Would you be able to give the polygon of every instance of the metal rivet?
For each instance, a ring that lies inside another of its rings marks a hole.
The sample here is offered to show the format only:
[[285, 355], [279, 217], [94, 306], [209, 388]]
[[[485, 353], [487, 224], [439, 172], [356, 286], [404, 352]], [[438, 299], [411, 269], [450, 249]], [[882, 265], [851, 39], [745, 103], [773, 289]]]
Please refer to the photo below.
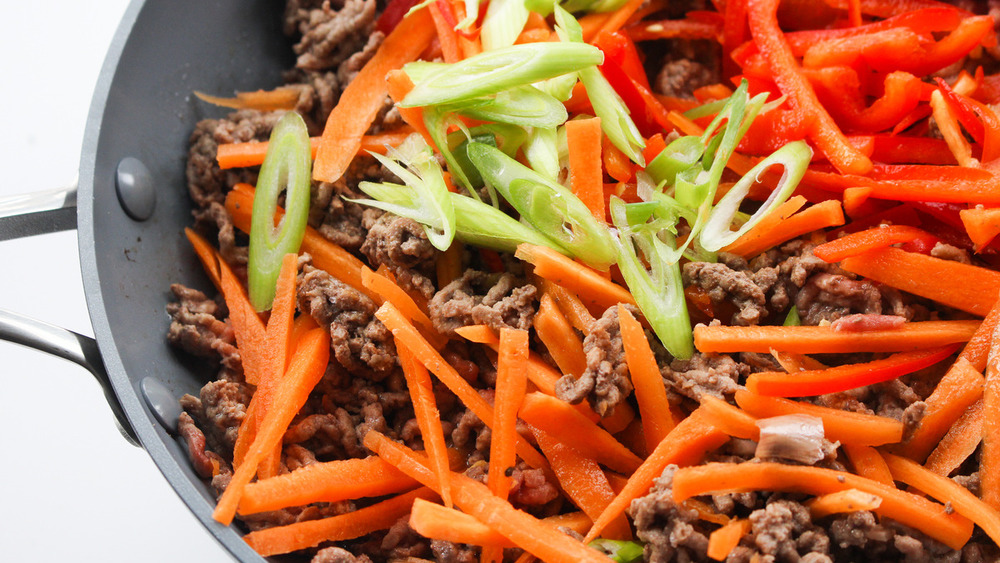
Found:
[[132, 218], [138, 221], [145, 221], [151, 217], [155, 208], [156, 196], [152, 175], [146, 166], [140, 161], [133, 157], [125, 157], [118, 163], [116, 177], [116, 188], [119, 201], [125, 212]]
[[141, 382], [141, 388], [143, 396], [158, 422], [167, 430], [172, 433], [176, 433], [178, 420], [182, 410], [179, 401], [167, 387], [152, 377], [145, 377]]

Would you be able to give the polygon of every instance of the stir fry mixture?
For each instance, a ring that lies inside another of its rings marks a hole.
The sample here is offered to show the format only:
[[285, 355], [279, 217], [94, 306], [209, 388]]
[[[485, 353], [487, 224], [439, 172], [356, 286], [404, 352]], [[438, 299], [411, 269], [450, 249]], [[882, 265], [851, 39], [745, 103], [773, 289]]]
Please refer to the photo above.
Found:
[[185, 395], [179, 429], [195, 469], [219, 494], [215, 519], [243, 527], [247, 544], [264, 556], [288, 554], [318, 561], [720, 561], [737, 562], [1000, 561], [1000, 220], [1000, 2], [920, 0], [565, 0], [342, 0], [288, 0], [284, 21], [297, 58], [282, 87], [225, 97], [198, 93], [203, 103], [234, 108], [226, 118], [202, 120], [192, 134], [187, 173], [195, 220], [186, 234], [215, 289], [208, 293], [175, 284], [169, 340], [218, 370], [197, 396]]

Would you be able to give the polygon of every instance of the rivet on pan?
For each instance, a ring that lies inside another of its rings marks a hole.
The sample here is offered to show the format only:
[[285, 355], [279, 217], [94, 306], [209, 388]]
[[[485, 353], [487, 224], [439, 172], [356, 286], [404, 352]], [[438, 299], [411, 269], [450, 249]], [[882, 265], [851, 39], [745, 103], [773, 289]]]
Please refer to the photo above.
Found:
[[133, 219], [140, 221], [145, 221], [151, 217], [155, 208], [156, 196], [152, 176], [147, 167], [140, 161], [133, 157], [126, 157], [119, 162], [116, 175], [116, 189], [119, 201], [125, 212]]
[[141, 382], [141, 388], [143, 396], [158, 422], [168, 431], [172, 433], [177, 433], [177, 422], [182, 410], [179, 401], [168, 388], [158, 380], [152, 377], [145, 377]]

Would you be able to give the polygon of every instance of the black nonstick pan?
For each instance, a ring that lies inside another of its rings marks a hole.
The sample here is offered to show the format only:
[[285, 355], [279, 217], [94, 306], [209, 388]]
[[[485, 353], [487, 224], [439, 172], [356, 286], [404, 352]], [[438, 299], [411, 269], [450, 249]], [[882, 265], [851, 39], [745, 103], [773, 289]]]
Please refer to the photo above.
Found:
[[[290, 66], [289, 44], [278, 29], [283, 2], [245, 1], [236, 2], [133, 2], [126, 13], [110, 49], [95, 90], [80, 163], [78, 190], [51, 194], [28, 214], [0, 219], [0, 240], [75, 227], [78, 231], [81, 271], [95, 339], [86, 338], [6, 313], [0, 320], [0, 338], [35, 346], [80, 363], [95, 373], [126, 435], [140, 443], [180, 497], [228, 551], [241, 560], [261, 561], [243, 542], [238, 531], [220, 526], [211, 521], [212, 495], [191, 470], [181, 443], [172, 434], [178, 396], [197, 391], [210, 374], [200, 372], [167, 346], [163, 337], [167, 321], [164, 310], [171, 281], [203, 288], [208, 287], [180, 232], [191, 221], [183, 173], [187, 140], [196, 120], [224, 113], [200, 103], [190, 95], [195, 89], [222, 93], [277, 85], [281, 69]], [[26, 278], [23, 291], [31, 298], [32, 284]], [[103, 456], [96, 450], [90, 463], [100, 464]], [[72, 510], [72, 502], [62, 502], [63, 509]]]

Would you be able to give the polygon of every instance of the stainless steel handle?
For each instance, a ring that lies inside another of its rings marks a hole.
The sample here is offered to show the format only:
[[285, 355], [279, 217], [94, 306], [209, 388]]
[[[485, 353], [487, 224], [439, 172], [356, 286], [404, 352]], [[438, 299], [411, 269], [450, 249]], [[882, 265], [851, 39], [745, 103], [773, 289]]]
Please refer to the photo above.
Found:
[[[138, 439], [114, 391], [95, 339], [9, 311], [0, 309], [0, 339], [29, 347], [77, 363], [92, 373], [100, 385], [112, 411], [119, 430], [129, 443], [139, 446]], [[0, 198], [0, 241], [67, 230], [76, 229], [76, 185], [66, 188], [10, 197]]]

